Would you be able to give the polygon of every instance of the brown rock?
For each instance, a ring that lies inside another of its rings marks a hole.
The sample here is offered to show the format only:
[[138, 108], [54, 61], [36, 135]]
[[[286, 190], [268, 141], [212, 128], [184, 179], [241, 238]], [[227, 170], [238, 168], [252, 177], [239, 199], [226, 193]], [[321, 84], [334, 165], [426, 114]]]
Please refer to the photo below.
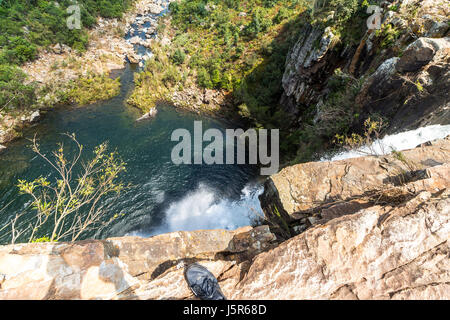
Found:
[[239, 283], [230, 298], [235, 299], [450, 299], [450, 246], [450, 200], [448, 196], [436, 199], [428, 192], [423, 192], [402, 206], [395, 207], [385, 206], [374, 206], [360, 211], [352, 215], [347, 215], [311, 229], [285, 242], [276, 248], [257, 256], [243, 280]]
[[396, 69], [400, 72], [407, 72], [416, 71], [430, 62], [438, 51], [443, 49], [450, 48], [450, 38], [437, 39], [427, 38], [420, 38], [407, 47], [405, 51], [396, 66]]
[[229, 269], [240, 259], [239, 254], [243, 253], [249, 258], [269, 247], [267, 243], [275, 239], [266, 226], [254, 229], [246, 227], [234, 231], [218, 230], [170, 233], [146, 239], [135, 237], [116, 238], [100, 241], [93, 240], [70, 243], [18, 244], [0, 247], [0, 274], [2, 278], [0, 285], [0, 299], [140, 299], [185, 298], [191, 295], [184, 282], [182, 265], [196, 261], [203, 261], [219, 276], [221, 272]]

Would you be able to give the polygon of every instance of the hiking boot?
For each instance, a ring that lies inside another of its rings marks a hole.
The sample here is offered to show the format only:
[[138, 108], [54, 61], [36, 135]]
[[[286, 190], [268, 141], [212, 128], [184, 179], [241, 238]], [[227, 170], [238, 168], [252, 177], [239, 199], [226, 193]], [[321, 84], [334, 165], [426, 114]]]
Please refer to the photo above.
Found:
[[184, 275], [187, 282], [191, 290], [195, 296], [203, 300], [227, 300], [221, 291], [221, 290], [217, 280], [214, 275], [210, 272], [204, 267], [198, 264], [194, 263], [185, 268]]

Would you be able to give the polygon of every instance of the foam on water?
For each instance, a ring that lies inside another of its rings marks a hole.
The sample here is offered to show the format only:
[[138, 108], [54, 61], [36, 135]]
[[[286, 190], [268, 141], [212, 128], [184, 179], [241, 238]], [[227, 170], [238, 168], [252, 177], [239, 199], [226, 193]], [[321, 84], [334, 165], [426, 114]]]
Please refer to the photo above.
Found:
[[173, 203], [167, 208], [163, 225], [149, 232], [142, 231], [130, 233], [130, 235], [145, 237], [166, 233], [178, 231], [189, 231], [200, 230], [221, 229], [234, 230], [240, 227], [251, 225], [253, 221], [263, 215], [258, 196], [264, 191], [261, 185], [247, 185], [242, 191], [240, 199], [234, 200], [221, 198], [220, 192], [211, 188], [202, 183], [197, 189], [190, 193], [180, 200]]
[[425, 127], [419, 128], [415, 130], [408, 131], [392, 135], [386, 135], [383, 139], [377, 140], [370, 146], [365, 146], [356, 150], [351, 150], [333, 155], [331, 158], [327, 157], [322, 158], [321, 161], [333, 161], [359, 157], [369, 154], [374, 155], [383, 155], [392, 152], [393, 150], [400, 151], [414, 148], [423, 143], [434, 140], [444, 138], [450, 134], [450, 125], [432, 125]]

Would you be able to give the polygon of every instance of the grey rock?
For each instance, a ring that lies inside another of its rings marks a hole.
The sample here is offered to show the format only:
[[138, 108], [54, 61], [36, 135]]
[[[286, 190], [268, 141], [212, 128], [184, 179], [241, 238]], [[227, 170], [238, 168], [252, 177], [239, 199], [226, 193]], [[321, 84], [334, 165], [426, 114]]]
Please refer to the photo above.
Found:
[[429, 31], [426, 33], [426, 37], [435, 38], [440, 38], [445, 36], [448, 32], [450, 28], [449, 25], [448, 21], [443, 22], [439, 22], [438, 21], [434, 22]]
[[33, 112], [30, 116], [28, 120], [29, 122], [33, 123], [39, 120], [41, 115], [40, 116], [40, 112], [41, 111], [37, 110]]

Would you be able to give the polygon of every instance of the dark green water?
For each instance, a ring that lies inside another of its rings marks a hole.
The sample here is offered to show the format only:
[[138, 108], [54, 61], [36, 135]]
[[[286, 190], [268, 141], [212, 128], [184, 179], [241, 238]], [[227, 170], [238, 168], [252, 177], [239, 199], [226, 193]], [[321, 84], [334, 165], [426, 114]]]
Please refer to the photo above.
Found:
[[[128, 65], [126, 70], [120, 73], [122, 85], [120, 95], [108, 101], [83, 107], [65, 107], [49, 112], [39, 124], [25, 132], [25, 138], [31, 138], [36, 132], [43, 152], [48, 154], [55, 149], [58, 142], [67, 141], [60, 133], [75, 133], [79, 142], [85, 146], [85, 155], [89, 155], [93, 148], [107, 140], [111, 149], [116, 149], [127, 164], [127, 172], [121, 175], [121, 180], [126, 183], [131, 183], [132, 187], [121, 194], [118, 199], [106, 198], [101, 205], [109, 217], [120, 214], [119, 218], [100, 232], [88, 234], [84, 238], [96, 237], [101, 238], [133, 234], [147, 236], [170, 231], [221, 228], [232, 229], [249, 224], [253, 209], [260, 210], [257, 195], [260, 190], [256, 182], [259, 169], [254, 167], [238, 165], [173, 165], [170, 157], [172, 148], [176, 143], [169, 140], [174, 129], [183, 128], [193, 131], [194, 120], [203, 120], [203, 130], [210, 128], [223, 129], [230, 126], [215, 120], [187, 112], [180, 111], [170, 106], [158, 106], [159, 113], [155, 119], [135, 122], [141, 115], [138, 110], [125, 105], [125, 101], [132, 88], [133, 72]], [[0, 157], [0, 209], [9, 203], [7, 208], [0, 213], [0, 228], [31, 202], [27, 195], [18, 195], [17, 179], [31, 180], [40, 176], [48, 177], [50, 181], [54, 181], [56, 177], [50, 167], [29, 148], [30, 142], [25, 139], [20, 139], [11, 145]]]

